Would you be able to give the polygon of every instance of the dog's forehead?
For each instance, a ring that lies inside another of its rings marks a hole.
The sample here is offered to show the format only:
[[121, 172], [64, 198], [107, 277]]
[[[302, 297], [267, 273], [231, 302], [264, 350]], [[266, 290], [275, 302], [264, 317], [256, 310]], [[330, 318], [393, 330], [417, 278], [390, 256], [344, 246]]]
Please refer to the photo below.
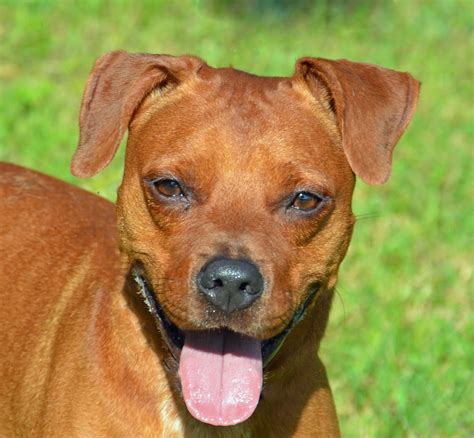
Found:
[[205, 83], [212, 84], [218, 87], [223, 87], [238, 93], [255, 93], [264, 92], [270, 90], [276, 90], [282, 86], [291, 86], [291, 77], [282, 77], [262, 76], [236, 69], [232, 67], [215, 68], [205, 65], [197, 72], [196, 77]]
[[284, 120], [291, 120], [294, 124], [296, 119], [300, 119], [302, 112], [313, 113], [318, 104], [302, 77], [278, 77], [260, 76], [231, 68], [215, 68], [204, 66], [197, 74], [194, 81], [190, 81], [190, 85], [195, 87], [196, 93], [189, 93], [196, 98], [201, 98], [205, 100], [204, 104], [208, 109], [221, 112], [224, 108], [223, 114], [231, 115], [246, 121], [249, 125], [258, 126], [264, 125], [265, 120], [274, 119], [281, 123]]
[[144, 165], [164, 160], [175, 162], [181, 159], [189, 163], [189, 167], [211, 165], [212, 161], [219, 159], [220, 165], [227, 164], [245, 165], [251, 161], [254, 169], [263, 160], [265, 166], [287, 166], [288, 162], [306, 162], [319, 168], [326, 167], [328, 163], [314, 158], [319, 155], [343, 157], [339, 136], [334, 120], [329, 113], [319, 106], [303, 81], [293, 78], [256, 76], [231, 68], [214, 69], [206, 66], [192, 79], [169, 91], [149, 97], [144, 103], [131, 127], [132, 139], [139, 137], [139, 147], [135, 148]]

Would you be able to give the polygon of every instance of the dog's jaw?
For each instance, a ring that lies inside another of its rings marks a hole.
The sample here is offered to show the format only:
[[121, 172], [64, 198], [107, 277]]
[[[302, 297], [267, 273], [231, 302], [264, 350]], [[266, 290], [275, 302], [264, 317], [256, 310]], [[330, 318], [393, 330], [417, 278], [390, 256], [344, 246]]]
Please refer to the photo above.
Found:
[[288, 335], [304, 317], [319, 289], [315, 287], [294, 314], [289, 324], [283, 331], [271, 338], [263, 341], [241, 334], [235, 333], [225, 329], [187, 332], [181, 330], [172, 323], [166, 315], [144, 276], [143, 270], [135, 265], [131, 272], [138, 292], [149, 312], [154, 318], [158, 331], [168, 348], [170, 354], [178, 365], [171, 368], [179, 370], [180, 388], [189, 412], [200, 421], [217, 426], [227, 426], [241, 423], [251, 416], [258, 404], [263, 385], [263, 377], [264, 369], [278, 353]]

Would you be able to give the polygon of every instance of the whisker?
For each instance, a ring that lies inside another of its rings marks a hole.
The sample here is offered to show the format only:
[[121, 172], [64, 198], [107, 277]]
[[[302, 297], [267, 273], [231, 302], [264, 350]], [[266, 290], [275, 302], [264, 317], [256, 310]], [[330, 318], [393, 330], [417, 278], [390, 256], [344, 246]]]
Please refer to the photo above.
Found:
[[379, 213], [366, 213], [368, 214], [364, 214], [356, 215], [355, 217], [357, 221], [371, 219], [377, 218], [381, 216]]
[[346, 309], [344, 301], [342, 295], [339, 291], [339, 288], [337, 287], [334, 288], [336, 294], [339, 299], [340, 302], [342, 306], [343, 312], [343, 321], [345, 324], [346, 320]]
[[157, 277], [156, 280], [160, 280], [173, 281], [178, 281], [178, 280], [174, 278], [164, 277]]

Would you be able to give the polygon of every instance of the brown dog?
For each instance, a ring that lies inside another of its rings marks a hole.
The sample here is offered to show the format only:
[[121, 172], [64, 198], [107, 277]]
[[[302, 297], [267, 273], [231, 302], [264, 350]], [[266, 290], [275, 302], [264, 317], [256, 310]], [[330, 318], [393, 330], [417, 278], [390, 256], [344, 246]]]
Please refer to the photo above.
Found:
[[72, 163], [72, 174], [84, 177], [95, 175], [110, 162], [128, 126], [129, 133], [124, 176], [117, 203], [118, 233], [113, 205], [95, 196], [41, 174], [6, 164], [0, 167], [1, 330], [0, 436], [291, 437], [338, 436], [338, 425], [328, 381], [317, 351], [326, 326], [339, 266], [347, 250], [354, 222], [351, 199], [356, 174], [371, 185], [385, 182], [389, 175], [393, 148], [412, 117], [420, 85], [410, 75], [362, 63], [309, 58], [300, 59], [291, 78], [258, 77], [229, 68], [213, 69], [197, 58], [114, 52], [99, 58], [89, 78], [82, 103], [80, 118], [80, 143]]

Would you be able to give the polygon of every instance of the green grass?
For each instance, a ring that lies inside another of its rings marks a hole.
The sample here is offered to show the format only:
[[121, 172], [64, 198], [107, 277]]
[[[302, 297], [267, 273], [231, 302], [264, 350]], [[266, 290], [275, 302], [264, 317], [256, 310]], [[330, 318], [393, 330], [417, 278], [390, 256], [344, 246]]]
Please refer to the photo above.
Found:
[[258, 74], [277, 75], [291, 74], [295, 59], [304, 55], [360, 60], [410, 72], [423, 82], [421, 99], [415, 119], [396, 150], [392, 178], [384, 187], [369, 187], [359, 182], [354, 199], [355, 214], [361, 215], [348, 256], [341, 269], [338, 292], [322, 354], [328, 366], [345, 437], [463, 437], [474, 436], [473, 395], [474, 338], [472, 293], [473, 203], [473, 23], [474, 5], [470, 0], [329, 1], [279, 0], [230, 2], [219, 1], [108, 1], [84, 0], [80, 2], [2, 0], [0, 6], [0, 158], [35, 168], [114, 199], [121, 173], [123, 149], [110, 168], [92, 180], [78, 180], [69, 175], [68, 167], [77, 139], [77, 117], [83, 86], [94, 59], [105, 51], [121, 48], [131, 51], [200, 55], [212, 65], [232, 65]]

